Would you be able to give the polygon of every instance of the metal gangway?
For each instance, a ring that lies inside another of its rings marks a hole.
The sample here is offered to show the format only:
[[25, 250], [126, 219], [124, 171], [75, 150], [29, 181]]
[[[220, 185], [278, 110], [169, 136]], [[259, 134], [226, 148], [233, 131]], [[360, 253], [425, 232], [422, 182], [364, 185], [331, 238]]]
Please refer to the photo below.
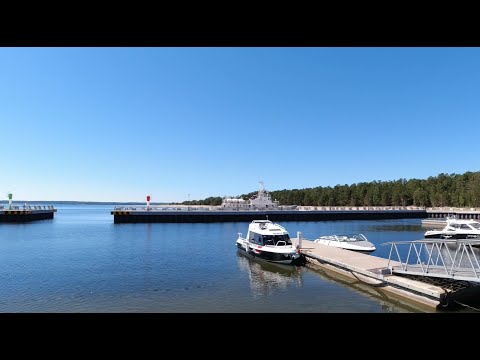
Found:
[[422, 276], [466, 281], [471, 282], [480, 282], [480, 240], [466, 239], [423, 239], [421, 240], [410, 241], [388, 242], [381, 245], [391, 245], [387, 266], [392, 273]]

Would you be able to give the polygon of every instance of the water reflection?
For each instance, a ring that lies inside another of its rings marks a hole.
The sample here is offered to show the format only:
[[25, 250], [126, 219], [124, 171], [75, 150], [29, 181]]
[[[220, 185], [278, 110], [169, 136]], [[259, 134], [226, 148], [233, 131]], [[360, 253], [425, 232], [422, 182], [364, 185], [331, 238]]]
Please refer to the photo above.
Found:
[[387, 224], [385, 225], [376, 225], [369, 227], [368, 226], [368, 230], [373, 231], [377, 231], [377, 232], [381, 231], [396, 232], [421, 232], [422, 230], [422, 225], [420, 224], [395, 224], [389, 225], [391, 224]]
[[298, 266], [285, 265], [272, 263], [250, 257], [241, 250], [237, 250], [237, 263], [240, 269], [249, 275], [251, 291], [254, 298], [264, 297], [271, 294], [277, 290], [284, 289], [292, 286], [295, 287], [299, 287], [303, 286], [302, 271], [302, 267]]
[[[358, 294], [362, 294], [368, 298], [373, 299], [380, 305], [383, 312], [388, 313], [413, 313], [436, 312], [431, 307], [423, 304], [409, 301], [404, 298], [389, 291], [385, 291], [381, 283], [376, 284], [371, 282], [371, 279], [367, 281], [366, 278], [346, 276], [335, 271], [324, 268], [316, 267], [313, 271], [324, 280], [349, 289]], [[344, 312], [351, 312], [351, 309], [345, 309]], [[358, 313], [358, 310], [353, 311]]]

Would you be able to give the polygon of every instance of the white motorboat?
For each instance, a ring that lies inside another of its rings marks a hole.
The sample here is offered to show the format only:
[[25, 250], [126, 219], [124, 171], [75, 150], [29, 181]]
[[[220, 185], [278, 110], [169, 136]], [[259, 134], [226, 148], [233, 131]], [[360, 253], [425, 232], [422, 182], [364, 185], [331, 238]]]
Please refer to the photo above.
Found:
[[314, 240], [315, 243], [342, 248], [347, 250], [351, 250], [361, 252], [372, 252], [376, 250], [375, 245], [369, 241], [367, 239], [363, 234], [347, 234], [345, 235], [329, 235], [321, 236]]
[[242, 233], [238, 233], [238, 237], [236, 241], [237, 248], [243, 251], [250, 256], [270, 262], [293, 265], [301, 265], [305, 264], [305, 256], [300, 252], [300, 248], [292, 243], [292, 241], [286, 229], [280, 225], [269, 220], [254, 220], [249, 224], [246, 237], [242, 237]]
[[427, 238], [450, 239], [480, 239], [480, 222], [473, 219], [467, 219], [447, 218], [445, 227], [441, 230], [435, 229], [429, 230], [425, 232], [424, 237]]

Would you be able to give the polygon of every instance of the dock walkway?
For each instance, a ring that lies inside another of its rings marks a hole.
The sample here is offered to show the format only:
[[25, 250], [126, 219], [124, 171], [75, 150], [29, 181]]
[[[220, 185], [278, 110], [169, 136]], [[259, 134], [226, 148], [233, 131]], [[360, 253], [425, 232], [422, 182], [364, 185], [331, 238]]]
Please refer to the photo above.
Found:
[[[412, 301], [436, 308], [439, 304], [445, 307], [449, 305], [452, 293], [458, 290], [458, 284], [456, 285], [454, 281], [448, 279], [443, 282], [437, 281], [424, 277], [420, 277], [405, 276], [394, 274], [391, 270], [392, 267], [400, 267], [402, 263], [375, 256], [316, 243], [310, 240], [301, 239], [301, 250], [307, 259], [307, 266], [325, 268], [362, 281], [370, 285], [381, 288], [384, 292], [404, 298], [405, 300]], [[298, 242], [298, 237], [291, 240]]]
[[[394, 259], [398, 260], [395, 265], [388, 266], [393, 273], [425, 276], [446, 279], [462, 280], [471, 282], [480, 283], [480, 240], [472, 239], [421, 239], [413, 241], [403, 241], [389, 242], [382, 245], [390, 245], [390, 250], [389, 259]], [[401, 251], [399, 247], [403, 247], [405, 251]]]

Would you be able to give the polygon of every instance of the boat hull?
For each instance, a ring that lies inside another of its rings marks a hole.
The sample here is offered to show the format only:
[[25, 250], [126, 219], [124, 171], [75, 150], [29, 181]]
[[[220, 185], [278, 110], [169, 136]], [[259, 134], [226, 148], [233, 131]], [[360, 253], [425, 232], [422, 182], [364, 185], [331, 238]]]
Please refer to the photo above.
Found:
[[348, 250], [365, 253], [370, 253], [376, 250], [377, 249], [373, 246], [355, 246], [348, 244], [339, 244], [335, 242], [329, 241], [325, 242], [317, 241], [316, 243], [322, 244], [323, 245], [330, 246], [343, 249]]
[[367, 239], [363, 234], [343, 234], [341, 235], [328, 235], [317, 238], [314, 242], [324, 245], [329, 246], [335, 247], [347, 250], [365, 253], [370, 253], [376, 250], [375, 245], [369, 241]]
[[425, 234], [424, 238], [429, 239], [480, 239], [480, 234], [453, 234], [437, 233], [434, 233], [430, 234]]
[[247, 252], [246, 248], [240, 243], [235, 244], [239, 250], [249, 256], [258, 259], [273, 263], [288, 265], [305, 265], [306, 259], [304, 255], [296, 252], [294, 253], [282, 253], [266, 251], [264, 249], [258, 250], [253, 248], [249, 248]]

